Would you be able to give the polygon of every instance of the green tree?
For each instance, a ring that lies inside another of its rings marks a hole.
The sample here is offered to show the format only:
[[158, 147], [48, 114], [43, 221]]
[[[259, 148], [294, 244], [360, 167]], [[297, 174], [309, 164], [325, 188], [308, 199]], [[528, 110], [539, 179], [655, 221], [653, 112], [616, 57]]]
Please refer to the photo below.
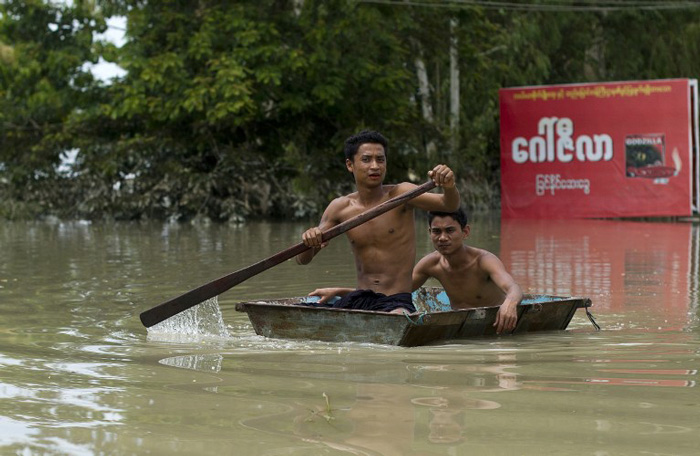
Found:
[[62, 176], [56, 171], [62, 155], [70, 146], [70, 141], [62, 134], [64, 121], [76, 110], [88, 106], [96, 88], [96, 83], [92, 75], [84, 67], [85, 62], [96, 62], [97, 56], [93, 41], [93, 33], [104, 31], [105, 23], [89, 2], [76, 1], [69, 5], [58, 5], [37, 1], [18, 1], [6, 0], [0, 4], [0, 43], [2, 43], [0, 81], [0, 192], [6, 202], [4, 211], [10, 211], [4, 215], [13, 216], [14, 211], [30, 214], [49, 211], [62, 201], [56, 195]]
[[[29, 211], [87, 217], [192, 219], [199, 216], [222, 220], [264, 216], [297, 217], [316, 215], [335, 195], [351, 190], [353, 182], [343, 165], [342, 140], [364, 127], [382, 131], [390, 140], [388, 181], [423, 180], [427, 170], [441, 160], [457, 171], [463, 197], [470, 208], [493, 207], [498, 203], [499, 166], [498, 89], [511, 86], [695, 76], [700, 69], [700, 9], [689, 3], [681, 10], [657, 7], [631, 8], [620, 2], [537, 1], [522, 3], [411, 1], [366, 2], [351, 0], [161, 0], [90, 0], [61, 3], [9, 0], [0, 3], [0, 122], [0, 192], [5, 216]], [[96, 41], [94, 34], [105, 30], [105, 18], [119, 14], [127, 17], [126, 44], [120, 48]], [[127, 70], [126, 76], [108, 84], [96, 82], [84, 65], [102, 56]], [[76, 165], [70, 175], [56, 171], [66, 151], [77, 151]]]
[[[96, 195], [89, 210], [111, 210], [125, 217], [174, 216], [181, 219], [203, 215], [218, 220], [256, 215], [301, 216], [314, 212], [342, 187], [352, 184], [343, 167], [341, 145], [344, 138], [364, 125], [387, 130], [389, 134], [404, 130], [414, 115], [410, 94], [410, 73], [403, 65], [406, 52], [392, 28], [392, 18], [381, 15], [377, 9], [336, 1], [305, 1], [303, 5], [280, 1], [198, 2], [194, 9], [191, 2], [120, 2], [128, 17], [127, 44], [119, 51], [118, 63], [128, 70], [128, 76], [109, 87], [107, 101], [76, 118], [71, 128], [84, 140], [80, 145], [81, 165], [94, 178], [87, 186]], [[126, 177], [132, 177], [133, 192], [124, 196]], [[293, 196], [314, 191], [311, 199]], [[120, 198], [114, 198], [114, 188], [119, 188]]]

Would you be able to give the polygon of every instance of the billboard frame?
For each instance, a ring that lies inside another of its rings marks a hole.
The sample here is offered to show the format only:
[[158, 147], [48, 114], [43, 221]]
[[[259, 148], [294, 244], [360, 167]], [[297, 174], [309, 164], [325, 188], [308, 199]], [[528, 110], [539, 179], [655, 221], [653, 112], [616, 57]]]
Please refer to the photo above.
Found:
[[[679, 217], [696, 216], [700, 210], [700, 142], [698, 80], [689, 78], [594, 82], [506, 87], [499, 90], [500, 119], [501, 201], [502, 217], [527, 218], [598, 218]], [[656, 111], [656, 120], [646, 112], [648, 106]], [[560, 190], [569, 190], [567, 197], [559, 197]], [[568, 209], [577, 206], [578, 215]]]

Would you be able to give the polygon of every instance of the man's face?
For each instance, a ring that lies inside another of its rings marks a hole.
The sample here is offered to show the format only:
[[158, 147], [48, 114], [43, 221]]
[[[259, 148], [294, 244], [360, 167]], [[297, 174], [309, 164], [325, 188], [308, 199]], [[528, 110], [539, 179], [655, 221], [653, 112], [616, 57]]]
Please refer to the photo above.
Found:
[[437, 216], [433, 218], [430, 227], [430, 236], [436, 250], [441, 254], [445, 255], [453, 253], [461, 248], [463, 239], [467, 237], [469, 233], [469, 224], [463, 230], [458, 222], [453, 218], [449, 216]]
[[386, 157], [384, 148], [381, 144], [373, 143], [365, 143], [360, 146], [352, 161], [346, 159], [346, 166], [348, 170], [354, 174], [356, 182], [363, 182], [370, 186], [382, 184], [386, 173]]

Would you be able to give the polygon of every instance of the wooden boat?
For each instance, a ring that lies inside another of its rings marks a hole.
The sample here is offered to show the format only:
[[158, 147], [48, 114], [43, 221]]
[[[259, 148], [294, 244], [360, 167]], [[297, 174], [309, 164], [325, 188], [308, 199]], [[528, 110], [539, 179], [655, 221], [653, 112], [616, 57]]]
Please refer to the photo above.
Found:
[[[236, 310], [246, 312], [257, 335], [273, 338], [317, 340], [335, 342], [356, 342], [395, 345], [409, 347], [444, 341], [496, 335], [494, 324], [499, 306], [452, 310], [446, 294], [441, 287], [423, 287], [413, 293], [413, 299], [417, 312], [413, 314], [392, 314], [383, 312], [317, 307], [299, 304], [303, 302], [314, 302], [317, 297], [302, 297], [241, 302], [236, 305]], [[598, 328], [588, 309], [591, 305], [591, 299], [580, 297], [565, 297], [545, 295], [526, 295], [518, 308], [518, 322], [512, 334], [566, 329], [577, 309], [584, 308], [592, 323]]]

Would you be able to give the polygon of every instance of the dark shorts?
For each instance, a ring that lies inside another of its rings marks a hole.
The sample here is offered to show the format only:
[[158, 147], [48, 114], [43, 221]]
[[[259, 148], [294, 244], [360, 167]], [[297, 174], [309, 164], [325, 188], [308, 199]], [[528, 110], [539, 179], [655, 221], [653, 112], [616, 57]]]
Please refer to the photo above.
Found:
[[417, 311], [412, 302], [412, 293], [400, 293], [389, 296], [369, 290], [356, 290], [331, 303], [323, 303], [325, 304], [312, 303], [306, 304], [315, 306], [335, 308], [364, 310], [388, 312], [401, 308], [410, 313]]

